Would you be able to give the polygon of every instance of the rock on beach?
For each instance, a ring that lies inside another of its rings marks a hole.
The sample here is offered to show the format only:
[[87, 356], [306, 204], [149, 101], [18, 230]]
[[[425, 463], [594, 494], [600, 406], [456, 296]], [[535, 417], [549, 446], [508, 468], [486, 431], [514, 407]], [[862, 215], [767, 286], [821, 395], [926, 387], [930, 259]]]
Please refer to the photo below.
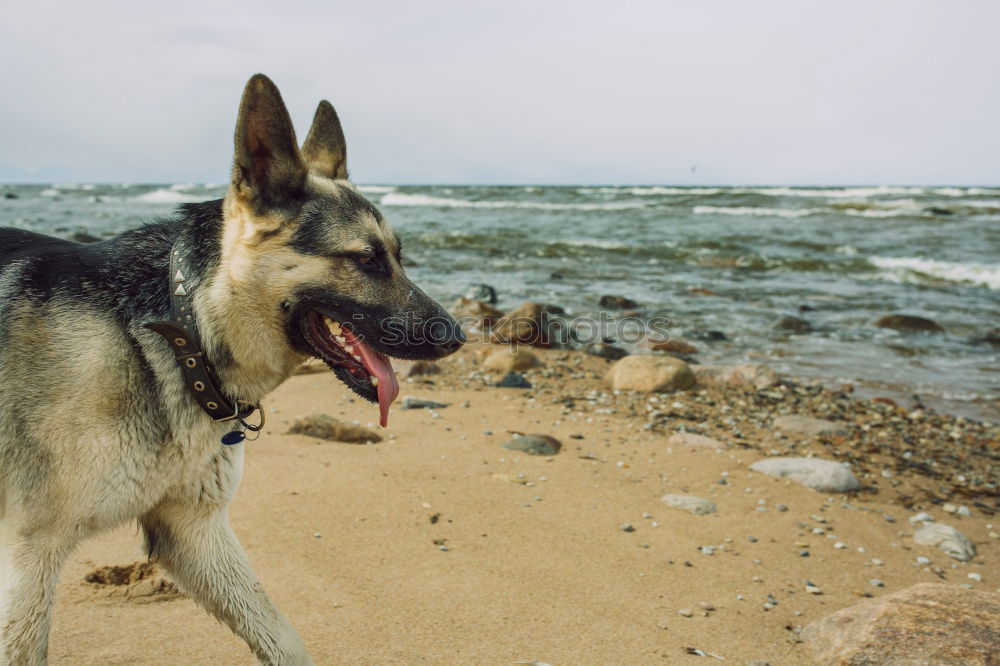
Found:
[[751, 385], [759, 389], [768, 388], [775, 385], [779, 382], [779, 377], [774, 371], [766, 366], [758, 364], [741, 364], [739, 365], [697, 365], [692, 367], [698, 384], [706, 386], [742, 386]]
[[786, 477], [820, 492], [846, 492], [859, 489], [861, 484], [851, 471], [839, 463], [814, 458], [782, 457], [764, 459], [751, 465], [749, 469], [771, 476], [781, 478]]
[[668, 356], [632, 355], [617, 361], [608, 372], [607, 379], [615, 389], [635, 390], [642, 392], [668, 392], [689, 388], [695, 384], [695, 377], [690, 367], [681, 360]]
[[675, 446], [717, 450], [725, 450], [728, 446], [720, 441], [713, 438], [692, 433], [683, 432], [685, 433], [676, 433], [667, 439], [667, 444]]
[[485, 302], [467, 297], [463, 297], [456, 300], [449, 309], [450, 313], [463, 324], [471, 323], [479, 326], [488, 328], [503, 317], [503, 312]]
[[363, 426], [342, 422], [324, 413], [318, 413], [297, 418], [288, 430], [288, 434], [299, 434], [324, 440], [351, 443], [357, 443], [378, 442], [382, 440], [381, 435]]
[[483, 362], [483, 367], [489, 370], [505, 373], [515, 371], [522, 371], [540, 366], [543, 364], [534, 353], [520, 346], [515, 346], [498, 349], [489, 354]]
[[717, 508], [714, 502], [706, 499], [694, 496], [679, 494], [666, 494], [661, 497], [661, 501], [667, 506], [685, 510], [696, 515], [708, 515], [716, 512]]
[[773, 422], [773, 428], [788, 433], [809, 436], [828, 436], [845, 437], [849, 435], [849, 431], [844, 425], [826, 420], [800, 416], [791, 415], [776, 417]]
[[503, 318], [496, 322], [492, 331], [492, 341], [499, 344], [519, 343], [544, 348], [553, 346], [553, 342], [558, 342], [561, 334], [561, 327], [552, 317], [565, 312], [559, 307], [530, 302], [522, 305], [506, 314]]
[[811, 652], [814, 665], [825, 666], [848, 664], [878, 664], [882, 666], [927, 665], [981, 666], [1000, 663], [1000, 594], [969, 590], [953, 585], [922, 583], [872, 601], [866, 601], [836, 612], [808, 626], [802, 633], [806, 649]]
[[976, 554], [976, 547], [969, 539], [955, 528], [949, 525], [941, 523], [929, 523], [916, 530], [914, 534], [914, 542], [920, 545], [937, 547], [951, 557], [963, 562], [971, 560]]
[[524, 452], [532, 455], [549, 456], [557, 454], [561, 449], [561, 442], [553, 437], [542, 434], [530, 434], [517, 437], [503, 444], [502, 448]]

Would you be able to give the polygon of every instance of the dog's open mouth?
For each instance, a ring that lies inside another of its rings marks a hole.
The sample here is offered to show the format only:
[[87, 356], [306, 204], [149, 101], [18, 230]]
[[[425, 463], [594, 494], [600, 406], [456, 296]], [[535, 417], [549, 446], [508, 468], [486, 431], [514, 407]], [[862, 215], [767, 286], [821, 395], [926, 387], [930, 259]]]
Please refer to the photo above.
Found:
[[309, 310], [306, 315], [302, 328], [307, 341], [316, 352], [316, 356], [324, 361], [344, 383], [365, 399], [378, 403], [380, 411], [380, 424], [387, 427], [389, 407], [398, 395], [399, 386], [389, 358], [362, 341], [348, 325], [344, 325], [314, 310]]

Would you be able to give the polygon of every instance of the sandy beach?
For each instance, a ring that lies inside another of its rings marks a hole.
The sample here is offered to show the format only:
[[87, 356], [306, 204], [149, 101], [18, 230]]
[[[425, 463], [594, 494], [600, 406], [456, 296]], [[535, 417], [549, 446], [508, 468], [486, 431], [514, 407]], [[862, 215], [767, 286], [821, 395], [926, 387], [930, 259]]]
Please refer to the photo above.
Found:
[[[376, 407], [355, 398], [327, 371], [295, 375], [270, 397], [266, 433], [246, 447], [245, 479], [231, 508], [232, 522], [266, 588], [299, 631], [318, 664], [574, 664], [703, 663], [697, 649], [736, 665], [762, 659], [774, 664], [810, 663], [798, 632], [810, 623], [870, 596], [879, 597], [921, 582], [943, 582], [996, 592], [1000, 578], [995, 489], [998, 428], [880, 401], [856, 400], [842, 389], [783, 382], [762, 390], [752, 385], [693, 388], [655, 397], [629, 391], [613, 392], [603, 380], [612, 362], [576, 351], [533, 350], [544, 365], [524, 372], [532, 389], [496, 388], [499, 373], [484, 371], [481, 360], [497, 346], [474, 344], [440, 363], [442, 373], [403, 379], [401, 395], [449, 403], [445, 409], [393, 409], [382, 441], [368, 446], [286, 434], [295, 418], [318, 413], [378, 430]], [[144, 562], [138, 529], [130, 524], [83, 544], [63, 571], [49, 649], [52, 664], [251, 664], [256, 662], [243, 643], [153, 571], [100, 573], [102, 568]], [[751, 463], [780, 454], [850, 462], [862, 490], [834, 495], [749, 470]], [[961, 530], [979, 551], [970, 562], [959, 562], [934, 547], [915, 545], [910, 517], [922, 511]], [[770, 421], [782, 413], [826, 418], [846, 427], [846, 437], [777, 434]], [[563, 443], [559, 454], [541, 457], [500, 447], [517, 433], [546, 433]], [[697, 515], [660, 502], [665, 492], [698, 496], [716, 504], [716, 513]], [[725, 445], [720, 449], [667, 441], [680, 429], [694, 430]]]

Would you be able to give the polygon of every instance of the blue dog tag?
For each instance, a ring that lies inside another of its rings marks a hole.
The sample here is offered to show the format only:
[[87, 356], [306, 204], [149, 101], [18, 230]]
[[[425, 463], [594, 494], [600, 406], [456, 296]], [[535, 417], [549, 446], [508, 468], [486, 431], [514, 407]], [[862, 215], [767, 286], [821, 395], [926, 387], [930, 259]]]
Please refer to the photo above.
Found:
[[232, 431], [226, 434], [221, 438], [221, 442], [225, 445], [234, 445], [243, 441], [246, 436], [244, 432], [239, 430], [235, 431]]

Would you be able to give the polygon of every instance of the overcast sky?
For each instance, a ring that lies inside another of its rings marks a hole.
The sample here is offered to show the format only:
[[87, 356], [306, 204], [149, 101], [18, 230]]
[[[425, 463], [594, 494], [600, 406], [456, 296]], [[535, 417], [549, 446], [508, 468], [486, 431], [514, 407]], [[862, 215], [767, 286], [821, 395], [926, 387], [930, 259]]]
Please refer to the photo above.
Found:
[[324, 96], [334, 103], [345, 126], [352, 177], [359, 183], [999, 184], [1000, 173], [1000, 4], [992, 0], [817, 2], [798, 0], [519, 1], [281, 2], [50, 2], [6, 0], [0, 38], [0, 181], [222, 182], [228, 178], [233, 127], [243, 85], [253, 72], [263, 71], [278, 84], [303, 139], [316, 104]]

